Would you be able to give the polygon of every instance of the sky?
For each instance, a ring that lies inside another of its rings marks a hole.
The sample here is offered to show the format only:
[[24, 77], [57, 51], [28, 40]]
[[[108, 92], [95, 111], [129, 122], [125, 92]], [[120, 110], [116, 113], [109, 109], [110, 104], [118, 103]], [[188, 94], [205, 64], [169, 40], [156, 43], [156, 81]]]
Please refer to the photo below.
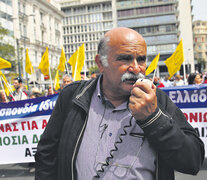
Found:
[[207, 21], [207, 0], [192, 0], [193, 9], [192, 13], [194, 16], [193, 21], [198, 20], [200, 20]]

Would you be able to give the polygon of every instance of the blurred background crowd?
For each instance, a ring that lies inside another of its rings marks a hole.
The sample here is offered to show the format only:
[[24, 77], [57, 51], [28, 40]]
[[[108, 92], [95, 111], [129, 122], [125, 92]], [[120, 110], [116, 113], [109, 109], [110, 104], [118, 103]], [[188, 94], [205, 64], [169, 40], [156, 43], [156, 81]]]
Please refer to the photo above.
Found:
[[[34, 85], [34, 87], [29, 90], [28, 89], [21, 78], [17, 77], [18, 78], [13, 79], [13, 93], [12, 93], [8, 96], [7, 97], [3, 90], [0, 90], [0, 102], [8, 102], [22, 100], [36, 98], [43, 96], [46, 96], [59, 93], [64, 87], [73, 82], [72, 78], [70, 75], [66, 74], [65, 75], [64, 74], [60, 83], [61, 84], [60, 89], [56, 90], [50, 85], [47, 86], [44, 91], [39, 88], [38, 85]], [[196, 72], [194, 73], [188, 74], [186, 78], [186, 82], [185, 83], [184, 77], [178, 74], [169, 79], [169, 75], [165, 75], [165, 76], [160, 78], [155, 76], [153, 80], [153, 83], [159, 88], [171, 87], [175, 86], [194, 85], [206, 84], [207, 82], [207, 73], [202, 73]], [[93, 73], [89, 76], [91, 77], [85, 77], [82, 73], [81, 78], [83, 80], [87, 80], [95, 78], [100, 74], [98, 73]]]

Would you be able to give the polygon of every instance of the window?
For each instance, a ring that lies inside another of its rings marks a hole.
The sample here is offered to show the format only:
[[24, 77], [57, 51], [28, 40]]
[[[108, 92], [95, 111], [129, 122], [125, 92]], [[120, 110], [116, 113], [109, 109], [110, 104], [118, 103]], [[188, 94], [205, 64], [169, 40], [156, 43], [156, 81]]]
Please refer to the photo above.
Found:
[[41, 11], [40, 13], [40, 23], [43, 23], [44, 19], [44, 15]]
[[27, 30], [26, 25], [23, 25], [23, 34], [24, 32], [23, 36], [26, 37], [27, 37]]

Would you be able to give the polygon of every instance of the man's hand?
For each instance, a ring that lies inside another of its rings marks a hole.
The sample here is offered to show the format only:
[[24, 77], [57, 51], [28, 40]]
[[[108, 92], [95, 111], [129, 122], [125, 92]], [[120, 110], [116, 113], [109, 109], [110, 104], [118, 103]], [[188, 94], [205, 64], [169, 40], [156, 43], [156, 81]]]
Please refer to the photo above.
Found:
[[156, 110], [157, 106], [157, 105], [156, 86], [152, 83], [152, 84], [151, 88], [150, 85], [145, 82], [140, 81], [135, 83], [131, 91], [131, 95], [129, 99], [129, 108], [133, 116], [136, 120], [144, 120], [152, 114]]

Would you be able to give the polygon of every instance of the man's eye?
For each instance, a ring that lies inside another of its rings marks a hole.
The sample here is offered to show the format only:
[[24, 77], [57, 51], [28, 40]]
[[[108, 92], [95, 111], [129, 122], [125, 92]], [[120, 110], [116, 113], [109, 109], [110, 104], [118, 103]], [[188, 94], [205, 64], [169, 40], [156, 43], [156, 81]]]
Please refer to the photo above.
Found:
[[146, 56], [140, 56], [137, 58], [137, 62], [140, 63], [145, 63], [146, 61]]
[[121, 55], [116, 58], [118, 61], [128, 61], [132, 60], [132, 56], [130, 55]]

